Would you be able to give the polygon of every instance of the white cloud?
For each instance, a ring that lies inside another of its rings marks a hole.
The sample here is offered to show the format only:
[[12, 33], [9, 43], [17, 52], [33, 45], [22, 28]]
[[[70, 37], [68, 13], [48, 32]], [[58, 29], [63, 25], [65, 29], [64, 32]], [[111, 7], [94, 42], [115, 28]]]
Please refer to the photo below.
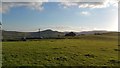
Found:
[[2, 0], [2, 2], [48, 2], [48, 0]]
[[2, 5], [1, 9], [0, 7], [0, 12], [4, 13], [8, 12], [11, 8], [16, 7], [23, 7], [30, 8], [31, 9], [40, 11], [43, 10], [43, 5], [42, 7], [43, 3], [44, 2], [3, 2]]
[[16, 7], [26, 7], [31, 9], [40, 11], [43, 10], [44, 7], [42, 6], [43, 4], [43, 2], [48, 2], [48, 0], [2, 0], [2, 4], [0, 1], [0, 13], [5, 13], [11, 9], [11, 8]]
[[79, 13], [82, 15], [88, 15], [86, 16], [91, 15], [91, 13], [87, 11], [83, 11]]
[[60, 0], [62, 1], [61, 4], [62, 5], [66, 7], [77, 6], [75, 7], [84, 8], [104, 8], [110, 6], [110, 5], [117, 6], [119, 0], [97, 0], [99, 1], [95, 0], [90, 0], [92, 1], [88, 0], [74, 0], [76, 1], [70, 0]]
[[52, 26], [42, 27], [42, 29], [46, 30], [47, 29], [51, 29], [56, 31], [65, 32], [69, 32], [73, 31], [78, 32], [85, 31], [89, 31], [93, 30], [93, 28], [89, 28], [85, 26], [79, 27], [80, 26], [75, 26], [63, 25], [54, 25], [56, 26]]
[[116, 3], [120, 0], [3, 0], [2, 7], [0, 3], [0, 12], [4, 13], [10, 10], [11, 8], [16, 7], [21, 7], [21, 6], [36, 10], [40, 11], [43, 10], [44, 6], [42, 6], [44, 2], [55, 2], [53, 1], [58, 2], [59, 2], [62, 7], [65, 8], [75, 6], [79, 8], [104, 8], [109, 6], [110, 5], [117, 6], [118, 4]]

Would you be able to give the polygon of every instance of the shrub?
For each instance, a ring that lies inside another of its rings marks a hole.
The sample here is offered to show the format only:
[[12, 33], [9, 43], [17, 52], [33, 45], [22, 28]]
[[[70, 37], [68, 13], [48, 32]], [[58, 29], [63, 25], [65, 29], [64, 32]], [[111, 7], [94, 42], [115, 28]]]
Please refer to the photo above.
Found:
[[72, 32], [65, 34], [65, 36], [75, 36], [77, 35], [73, 32]]

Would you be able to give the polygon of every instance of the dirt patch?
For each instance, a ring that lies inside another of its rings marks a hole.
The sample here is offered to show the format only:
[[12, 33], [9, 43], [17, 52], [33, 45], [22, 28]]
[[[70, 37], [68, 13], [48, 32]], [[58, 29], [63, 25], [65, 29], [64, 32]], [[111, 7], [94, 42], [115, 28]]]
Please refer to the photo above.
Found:
[[114, 49], [114, 51], [120, 51], [120, 49]]
[[107, 51], [107, 49], [105, 48], [100, 48], [101, 51]]
[[108, 60], [108, 63], [114, 64], [119, 63], [120, 65], [120, 60]]
[[54, 50], [61, 49], [63, 48], [52, 48]]
[[67, 61], [67, 57], [55, 57], [54, 60], [65, 61]]
[[97, 57], [93, 54], [85, 54], [84, 56], [88, 57], [89, 58], [93, 58]]

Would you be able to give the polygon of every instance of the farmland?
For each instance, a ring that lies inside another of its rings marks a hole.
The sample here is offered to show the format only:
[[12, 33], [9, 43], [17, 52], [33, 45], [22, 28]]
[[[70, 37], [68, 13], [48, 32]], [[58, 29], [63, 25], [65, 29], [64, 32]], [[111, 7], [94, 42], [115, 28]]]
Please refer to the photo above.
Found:
[[120, 51], [118, 48], [118, 40], [117, 36], [106, 34], [108, 35], [102, 35], [98, 36], [92, 35], [82, 36], [78, 38], [74, 38], [72, 39], [68, 38], [64, 39], [44, 39], [36, 40], [18, 41], [5, 41], [1, 44], [3, 44], [3, 66], [117, 66], [120, 62], [118, 59], [118, 52]]

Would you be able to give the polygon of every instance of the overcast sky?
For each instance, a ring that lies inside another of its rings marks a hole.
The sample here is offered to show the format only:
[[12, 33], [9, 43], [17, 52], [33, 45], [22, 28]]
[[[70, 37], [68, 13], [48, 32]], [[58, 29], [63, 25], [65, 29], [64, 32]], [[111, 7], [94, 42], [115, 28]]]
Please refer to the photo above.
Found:
[[2, 9], [0, 9], [0, 14], [2, 14], [2, 18], [3, 28], [4, 30], [21, 31], [36, 31], [40, 28], [42, 29], [40, 30], [50, 29], [60, 31], [76, 31], [78, 32], [83, 31], [96, 30], [100, 30], [117, 31], [118, 29], [118, 10], [117, 3], [113, 2], [109, 2], [110, 1], [108, 0], [108, 2], [103, 1], [104, 2], [62, 2], [64, 1], [60, 2], [3, 2], [2, 5]]

